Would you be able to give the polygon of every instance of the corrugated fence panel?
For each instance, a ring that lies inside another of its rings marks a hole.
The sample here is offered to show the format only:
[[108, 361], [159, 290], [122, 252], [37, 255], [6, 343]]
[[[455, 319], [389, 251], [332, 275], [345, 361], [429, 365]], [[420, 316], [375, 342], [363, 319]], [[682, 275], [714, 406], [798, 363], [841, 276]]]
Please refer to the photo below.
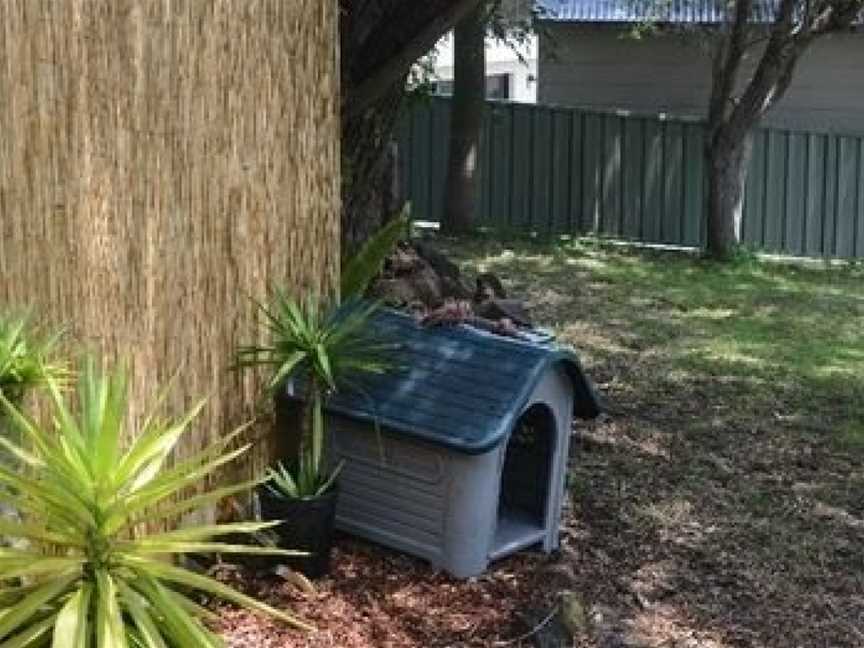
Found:
[[572, 192], [569, 171], [573, 163], [570, 157], [573, 149], [573, 137], [571, 117], [569, 111], [554, 110], [552, 114], [552, 127], [553, 135], [551, 144], [552, 154], [550, 179], [551, 185], [551, 205], [548, 229], [549, 233], [569, 233], [569, 226], [570, 203]]
[[[705, 245], [707, 184], [704, 154], [704, 126], [698, 122], [655, 116], [606, 113], [571, 108], [492, 102], [487, 105], [478, 157], [477, 223], [484, 226], [545, 234], [593, 234], [639, 241], [696, 247]], [[864, 135], [837, 135], [762, 129], [755, 134], [751, 165], [745, 190], [741, 241], [754, 247], [793, 255], [864, 258]], [[412, 201], [415, 219], [437, 221], [443, 211], [451, 102], [444, 97], [414, 103], [397, 131], [400, 142], [400, 178], [406, 197]]]
[[854, 258], [855, 240], [855, 221], [857, 193], [857, 164], [858, 142], [855, 138], [847, 137], [841, 137], [838, 141], [838, 183], [836, 217], [835, 225], [836, 231], [836, 248], [835, 253], [838, 257], [847, 258]]
[[567, 173], [570, 182], [569, 193], [568, 232], [578, 232], [580, 228], [584, 190], [584, 178], [582, 172], [584, 165], [585, 146], [584, 142], [585, 124], [586, 116], [582, 113], [572, 111], [570, 120], [571, 124], [570, 129], [571, 134], [570, 153], [569, 157], [571, 165]]
[[664, 192], [661, 237], [661, 243], [678, 244], [682, 243], [683, 198], [685, 189], [683, 181], [684, 162], [683, 155], [684, 147], [683, 128], [682, 124], [668, 121], [665, 125], [664, 161]]
[[433, 109], [430, 116], [429, 131], [432, 144], [429, 148], [430, 156], [429, 196], [430, 204], [430, 213], [439, 215], [443, 213], [444, 203], [444, 189], [446, 181], [449, 146], [447, 146], [447, 135], [450, 131], [450, 110]]
[[531, 214], [533, 183], [533, 159], [534, 111], [530, 106], [514, 106], [512, 126], [513, 150], [511, 163], [513, 167], [510, 190], [512, 193], [510, 213], [507, 220], [509, 226], [518, 229], [531, 230]]
[[591, 232], [599, 232], [601, 225], [602, 196], [600, 190], [603, 164], [602, 147], [602, 115], [592, 114], [586, 114], [584, 122], [582, 162], [582, 212], [578, 220], [578, 231]]
[[827, 256], [832, 256], [836, 254], [836, 225], [837, 219], [839, 179], [839, 144], [838, 139], [828, 136], [826, 144], [825, 175], [824, 179], [826, 188], [822, 229], [822, 251]]
[[620, 237], [622, 233], [622, 152], [623, 124], [622, 119], [616, 116], [606, 115], [603, 120], [603, 151], [602, 192], [602, 212], [600, 233], [607, 236]]
[[788, 133], [788, 147], [787, 152], [788, 160], [786, 190], [786, 214], [784, 236], [784, 250], [796, 255], [805, 255], [805, 235], [807, 192], [807, 136], [797, 133]]
[[785, 178], [787, 177], [786, 140], [783, 133], [778, 131], [767, 132], [766, 149], [766, 172], [765, 211], [763, 223], [764, 229], [764, 242], [763, 247], [772, 251], [781, 250], [781, 235], [783, 222], [785, 218]]
[[751, 166], [746, 185], [742, 231], [742, 239], [745, 243], [761, 248], [764, 244], [765, 191], [767, 184], [766, 180], [767, 174], [766, 153], [767, 147], [765, 133], [758, 133], [754, 139]]
[[644, 168], [644, 160], [643, 131], [644, 119], [626, 119], [623, 125], [624, 132], [623, 141], [624, 156], [622, 161], [623, 167], [623, 213], [622, 234], [623, 238], [637, 240], [642, 236], [641, 228]]
[[683, 229], [681, 241], [685, 246], [696, 247], [703, 245], [703, 234], [705, 217], [704, 207], [706, 198], [704, 190], [705, 182], [704, 147], [704, 135], [700, 124], [686, 124], [685, 129], [685, 149], [684, 184], [687, 189], [684, 196]]
[[641, 228], [641, 240], [648, 242], [660, 242], [662, 230], [663, 202], [664, 152], [664, 124], [657, 120], [647, 118], [644, 122], [643, 158], [644, 162], [643, 177], [643, 214]]
[[[410, 148], [411, 160], [409, 177], [403, 180], [403, 184], [407, 186], [407, 194], [413, 200], [415, 217], [426, 220], [436, 220], [440, 219], [440, 213], [431, 213], [430, 189], [430, 166], [431, 150], [436, 141], [434, 135], [430, 130], [432, 105], [427, 103], [419, 103], [409, 112], [411, 139], [412, 144]], [[444, 137], [443, 133], [438, 137]]]
[[491, 159], [492, 169], [490, 176], [490, 211], [483, 223], [489, 225], [500, 224], [500, 219], [506, 218], [510, 211], [510, 197], [512, 193], [510, 189], [512, 181], [511, 173], [513, 157], [512, 118], [512, 111], [500, 106], [492, 106], [491, 117], [490, 139], [493, 143]]
[[812, 256], [819, 256], [823, 250], [822, 226], [824, 215], [824, 208], [826, 185], [825, 179], [826, 169], [826, 137], [812, 134], [807, 136], [808, 145], [807, 166], [807, 174], [806, 221], [804, 231], [804, 243], [805, 255]]
[[549, 222], [552, 207], [551, 200], [552, 195], [553, 165], [552, 155], [554, 151], [554, 144], [555, 134], [553, 130], [552, 113], [551, 109], [543, 107], [532, 111], [532, 121], [533, 133], [531, 151], [531, 172], [532, 184], [530, 194], [531, 199], [529, 221], [531, 229], [545, 233], [549, 233]]

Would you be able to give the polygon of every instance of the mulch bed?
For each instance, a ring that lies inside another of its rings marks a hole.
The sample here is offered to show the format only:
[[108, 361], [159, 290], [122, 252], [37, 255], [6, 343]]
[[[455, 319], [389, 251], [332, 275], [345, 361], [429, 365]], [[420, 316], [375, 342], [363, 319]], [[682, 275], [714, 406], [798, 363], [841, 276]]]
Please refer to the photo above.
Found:
[[460, 581], [432, 568], [426, 563], [343, 535], [334, 550], [332, 574], [317, 582], [315, 594], [305, 594], [293, 585], [275, 576], [257, 576], [251, 571], [232, 566], [221, 569], [221, 578], [270, 603], [293, 613], [316, 626], [317, 632], [307, 635], [227, 605], [218, 609], [221, 620], [217, 628], [231, 647], [287, 648], [328, 647], [351, 648], [428, 648], [532, 645], [515, 639], [526, 632], [520, 615], [528, 610], [548, 607], [550, 576], [555, 570], [556, 558], [532, 552], [525, 552], [496, 564], [490, 572], [480, 577]]

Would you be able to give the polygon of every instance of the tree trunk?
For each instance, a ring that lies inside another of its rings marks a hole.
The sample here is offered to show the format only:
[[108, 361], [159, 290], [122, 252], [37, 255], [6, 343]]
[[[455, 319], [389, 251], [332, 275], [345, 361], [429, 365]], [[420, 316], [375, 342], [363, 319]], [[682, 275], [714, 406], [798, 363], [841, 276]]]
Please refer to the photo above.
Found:
[[393, 164], [396, 160], [390, 153], [395, 144], [394, 134], [405, 98], [404, 78], [388, 94], [377, 102], [375, 106], [361, 114], [342, 114], [342, 251], [344, 256], [350, 256], [395, 213], [401, 209], [401, 205], [397, 205], [398, 196], [394, 196]]
[[[153, 404], [154, 391], [181, 370], [165, 408], [173, 413], [184, 411], [203, 395], [211, 396], [180, 456], [196, 451], [256, 415], [264, 388], [259, 376], [230, 370], [237, 345], [255, 343], [264, 332], [250, 299], [266, 300], [270, 285], [298, 293], [336, 289], [339, 269], [339, 89], [337, 7], [329, 0], [251, 0], [239, 3], [192, 0], [176, 4], [157, 0], [72, 0], [46, 3], [0, 2], [0, 129], [5, 144], [0, 148], [0, 304], [32, 304], [46, 323], [68, 324], [71, 338], [109, 358], [125, 358], [131, 372], [130, 431]], [[269, 427], [258, 428], [265, 442]]]
[[708, 164], [709, 178], [707, 254], [713, 258], [720, 260], [729, 259], [734, 253], [741, 240], [741, 226], [745, 185], [752, 152], [753, 135], [752, 131], [734, 135], [725, 134], [721, 131], [707, 147], [706, 154]]
[[400, 198], [393, 190], [392, 156], [388, 155], [402, 105], [406, 98], [406, 81], [411, 65], [467, 14], [484, 0], [377, 0], [373, 1], [339, 0], [339, 11], [341, 50], [343, 184], [342, 243], [343, 254], [349, 255], [387, 220], [401, 209]]
[[344, 95], [343, 114], [354, 116], [369, 110], [396, 83], [407, 75], [411, 66], [434, 47], [437, 42], [477, 6], [487, 4], [486, 0], [379, 0], [359, 2], [355, 0], [340, 0], [340, 26], [343, 58], [342, 75], [352, 90]]
[[485, 98], [485, 37], [487, 12], [485, 3], [481, 3], [478, 7], [464, 18], [454, 30], [454, 80], [447, 181], [445, 185], [444, 210], [442, 221], [442, 230], [449, 233], [466, 232], [473, 226], [476, 198], [476, 184], [479, 148]]

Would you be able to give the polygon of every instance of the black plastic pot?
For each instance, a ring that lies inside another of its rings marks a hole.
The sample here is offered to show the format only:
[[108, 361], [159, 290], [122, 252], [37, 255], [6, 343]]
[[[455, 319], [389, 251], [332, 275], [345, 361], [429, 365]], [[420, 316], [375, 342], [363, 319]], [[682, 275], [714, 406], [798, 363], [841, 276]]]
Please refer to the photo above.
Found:
[[262, 519], [266, 521], [280, 520], [284, 521], [274, 529], [279, 538], [281, 548], [309, 552], [309, 556], [284, 558], [279, 561], [310, 578], [318, 578], [328, 573], [333, 542], [336, 506], [339, 488], [335, 486], [326, 493], [314, 499], [291, 499], [275, 495], [266, 485], [258, 489]]

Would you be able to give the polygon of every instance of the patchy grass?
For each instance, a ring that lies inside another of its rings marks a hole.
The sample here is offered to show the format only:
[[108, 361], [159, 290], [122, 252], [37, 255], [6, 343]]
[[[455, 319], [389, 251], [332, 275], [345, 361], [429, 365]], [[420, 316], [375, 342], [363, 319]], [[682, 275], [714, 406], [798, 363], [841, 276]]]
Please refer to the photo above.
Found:
[[[610, 413], [581, 431], [582, 448], [571, 475], [573, 501], [564, 558], [572, 568], [581, 596], [627, 640], [642, 646], [832, 646], [864, 646], [864, 295], [864, 271], [851, 267], [800, 266], [749, 260], [726, 267], [678, 253], [642, 251], [592, 244], [505, 244], [476, 240], [445, 246], [468, 269], [496, 272], [515, 296], [528, 297], [537, 321], [577, 348]], [[587, 646], [603, 643], [596, 633], [582, 637]]]

